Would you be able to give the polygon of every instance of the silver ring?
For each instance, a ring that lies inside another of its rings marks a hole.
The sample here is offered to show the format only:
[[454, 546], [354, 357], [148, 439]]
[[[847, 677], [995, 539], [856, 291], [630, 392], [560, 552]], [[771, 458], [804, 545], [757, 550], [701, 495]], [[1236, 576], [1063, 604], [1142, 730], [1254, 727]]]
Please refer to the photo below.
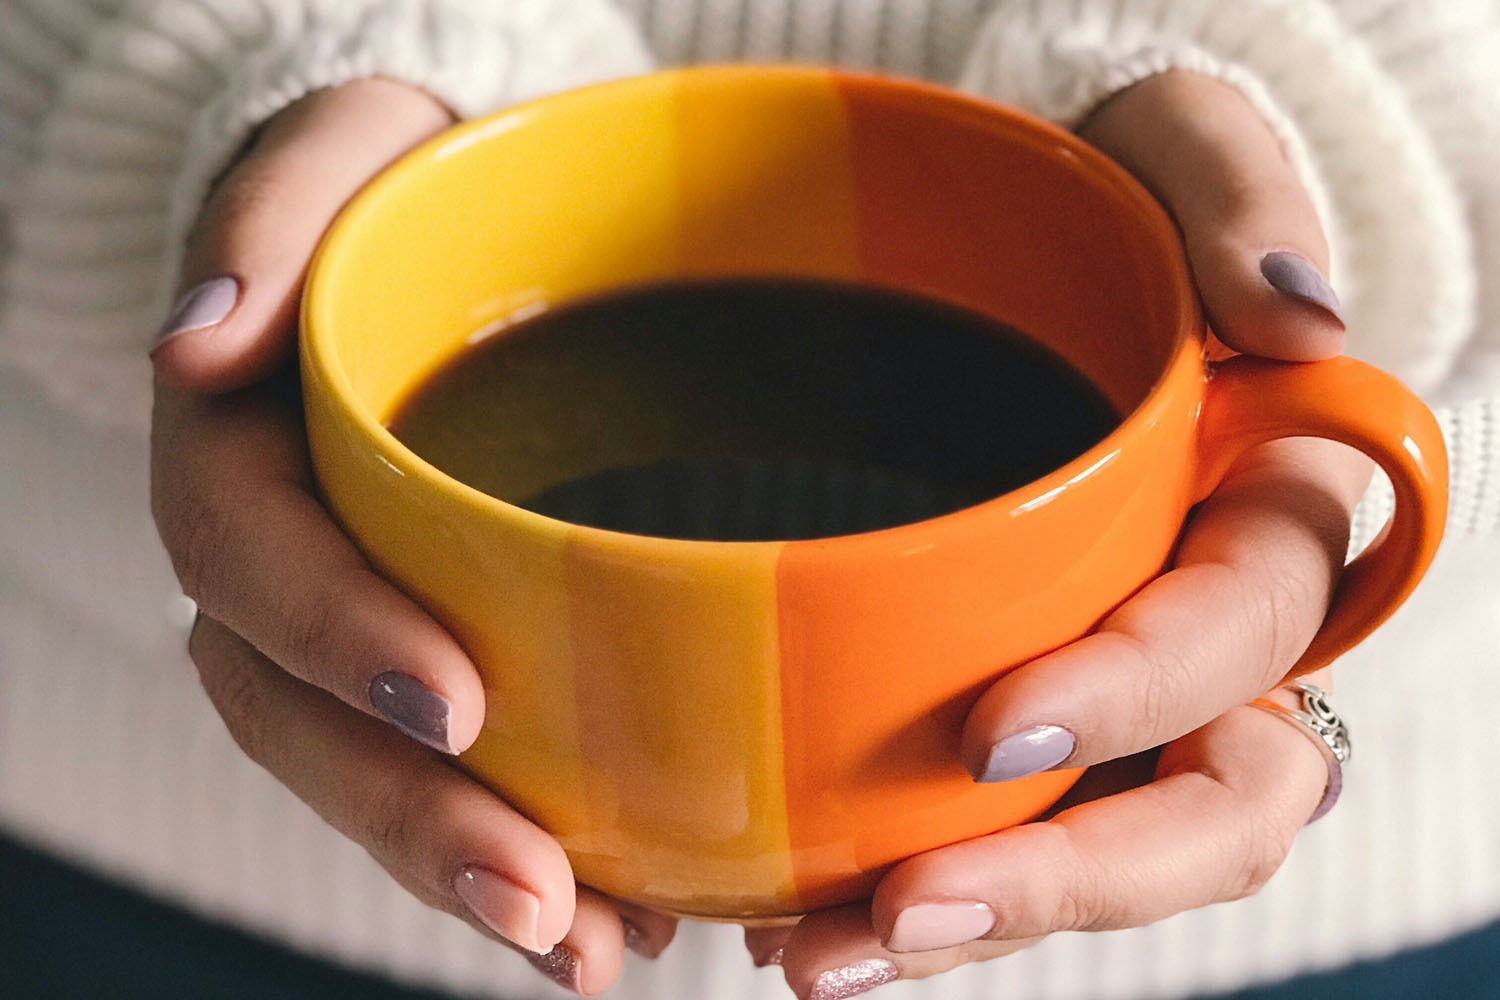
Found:
[[1298, 728], [1315, 744], [1324, 756], [1328, 766], [1328, 780], [1323, 797], [1307, 822], [1311, 823], [1322, 817], [1333, 807], [1342, 789], [1342, 765], [1350, 759], [1351, 743], [1347, 725], [1329, 704], [1326, 691], [1314, 684], [1301, 680], [1296, 680], [1285, 686], [1300, 695], [1302, 710], [1297, 711], [1265, 698], [1253, 700], [1252, 706], [1288, 719], [1298, 724]]

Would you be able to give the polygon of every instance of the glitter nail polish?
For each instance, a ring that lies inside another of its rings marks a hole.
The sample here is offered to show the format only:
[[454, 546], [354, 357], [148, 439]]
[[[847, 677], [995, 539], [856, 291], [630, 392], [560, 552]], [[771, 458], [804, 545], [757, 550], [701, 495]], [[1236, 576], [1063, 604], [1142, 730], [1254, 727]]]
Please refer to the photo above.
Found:
[[575, 992], [581, 992], [578, 956], [564, 945], [557, 945], [548, 952], [543, 954], [528, 956], [528, 960], [536, 969], [561, 986]]
[[885, 959], [867, 959], [840, 968], [822, 972], [816, 980], [807, 1000], [841, 1000], [861, 994], [892, 981], [898, 977], [898, 970], [894, 964]]

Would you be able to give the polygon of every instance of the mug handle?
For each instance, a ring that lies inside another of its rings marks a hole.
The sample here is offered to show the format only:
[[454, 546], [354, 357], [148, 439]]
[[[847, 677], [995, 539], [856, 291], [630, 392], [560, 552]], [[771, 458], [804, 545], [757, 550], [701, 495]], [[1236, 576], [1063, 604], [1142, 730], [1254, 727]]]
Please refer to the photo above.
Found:
[[1209, 496], [1241, 453], [1254, 446], [1284, 437], [1308, 436], [1332, 439], [1358, 449], [1382, 467], [1394, 487], [1395, 507], [1391, 520], [1372, 543], [1343, 570], [1321, 629], [1287, 675], [1287, 681], [1322, 668], [1363, 640], [1404, 602], [1424, 574], [1436, 551], [1444, 529], [1448, 498], [1447, 452], [1438, 424], [1428, 408], [1396, 378], [1364, 362], [1342, 356], [1324, 361], [1301, 363], [1239, 357], [1209, 366], [1209, 382], [1198, 425], [1199, 463], [1194, 502]]

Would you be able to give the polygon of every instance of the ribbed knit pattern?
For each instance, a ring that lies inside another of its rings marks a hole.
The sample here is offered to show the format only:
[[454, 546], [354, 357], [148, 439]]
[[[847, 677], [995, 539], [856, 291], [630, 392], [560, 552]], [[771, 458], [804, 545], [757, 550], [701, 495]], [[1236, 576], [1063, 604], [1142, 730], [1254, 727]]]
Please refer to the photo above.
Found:
[[[1050, 1000], [1122, 1000], [1232, 987], [1427, 941], [1500, 914], [1500, 800], [1484, 791], [1500, 771], [1500, 672], [1493, 669], [1500, 598], [1500, 108], [1500, 10], [1483, 0], [619, 0], [303, 0], [0, 0], [0, 548], [0, 824], [124, 880], [319, 953], [407, 978], [506, 997], [561, 996], [519, 959], [416, 901], [235, 748], [197, 686], [182, 650], [188, 616], [146, 514], [146, 345], [165, 308], [180, 239], [209, 181], [253, 126], [314, 87], [381, 72], [427, 88], [464, 114], [650, 65], [732, 59], [832, 62], [960, 84], [1070, 124], [1111, 91], [1169, 65], [1212, 73], [1242, 89], [1267, 117], [1319, 201], [1339, 252], [1338, 285], [1351, 310], [1350, 350], [1394, 369], [1435, 400], [1453, 458], [1450, 536], [1429, 578], [1390, 624], [1341, 663], [1336, 703], [1354, 727], [1355, 755], [1338, 809], [1302, 835], [1286, 867], [1256, 899], [1181, 915], [1135, 932], [1064, 935], [1004, 960], [882, 990], [880, 996]], [[752, 970], [735, 928], [686, 926], [661, 962], [630, 960], [616, 997], [785, 997], [778, 970]], [[1389, 516], [1389, 490], [1374, 489], [1355, 518], [1356, 548]]]

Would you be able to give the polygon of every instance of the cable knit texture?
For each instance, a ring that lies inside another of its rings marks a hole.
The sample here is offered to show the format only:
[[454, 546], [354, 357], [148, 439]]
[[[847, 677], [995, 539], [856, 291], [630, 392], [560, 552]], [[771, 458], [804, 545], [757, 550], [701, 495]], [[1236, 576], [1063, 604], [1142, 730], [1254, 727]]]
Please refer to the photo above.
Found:
[[[1337, 252], [1335, 281], [1350, 313], [1350, 351], [1396, 371], [1436, 403], [1453, 460], [1450, 536], [1427, 582], [1386, 628], [1344, 660], [1337, 698], [1359, 745], [1338, 810], [1301, 836], [1288, 864], [1260, 896], [1116, 934], [1060, 936], [1019, 955], [924, 982], [885, 986], [880, 996], [1124, 1000], [1229, 988], [1435, 939], [1500, 913], [1500, 799], [1478, 793], [1500, 768], [1493, 625], [1500, 617], [1500, 90], [1500, 12], [1491, 0], [625, 0], [174, 0], [0, 0], [0, 467], [27, 473], [0, 476], [0, 817], [6, 828], [191, 907], [353, 964], [489, 996], [559, 996], [521, 960], [415, 900], [236, 750], [195, 684], [181, 648], [188, 617], [146, 513], [147, 343], [166, 307], [182, 237], [212, 177], [257, 124], [311, 89], [375, 73], [410, 81], [469, 116], [536, 94], [671, 63], [738, 59], [830, 62], [953, 83], [1072, 125], [1113, 91], [1169, 66], [1209, 73], [1239, 88], [1271, 123], [1322, 212]], [[629, 963], [616, 996], [735, 999], [785, 996], [778, 970], [752, 971], [733, 928], [689, 926], [659, 963]], [[1355, 549], [1389, 516], [1390, 491], [1375, 488], [1356, 516]]]

